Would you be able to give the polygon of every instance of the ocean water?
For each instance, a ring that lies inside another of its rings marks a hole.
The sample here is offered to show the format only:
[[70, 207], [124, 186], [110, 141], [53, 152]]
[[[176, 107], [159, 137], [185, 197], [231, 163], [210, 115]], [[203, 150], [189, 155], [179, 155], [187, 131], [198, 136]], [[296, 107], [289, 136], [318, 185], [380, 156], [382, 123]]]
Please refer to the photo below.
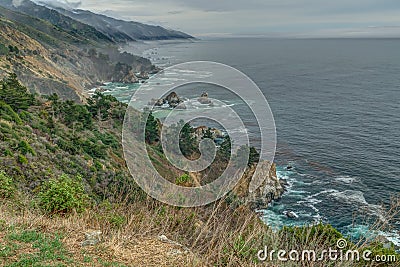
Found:
[[[275, 202], [266, 210], [262, 211], [263, 218], [270, 226], [303, 225], [321, 221], [330, 223], [346, 234], [355, 238], [370, 231], [369, 226], [373, 221], [383, 219], [382, 205], [389, 205], [392, 196], [399, 196], [400, 190], [400, 40], [346, 39], [304, 40], [251, 39], [216, 39], [190, 43], [184, 42], [168, 42], [133, 44], [123, 49], [150, 58], [157, 65], [164, 67], [183, 62], [202, 60], [220, 62], [239, 69], [255, 81], [267, 98], [275, 118], [278, 142], [275, 160], [278, 166], [278, 176], [287, 180], [290, 185], [287, 192], [280, 201]], [[250, 122], [254, 119], [245, 110], [241, 103], [229, 98], [223, 91], [206, 88], [211, 97], [223, 100], [241, 110], [241, 114]], [[383, 233], [392, 241], [400, 245], [399, 233], [400, 221], [392, 223], [393, 229]], [[248, 127], [253, 141], [257, 145], [257, 125], [249, 123]], [[289, 210], [298, 214], [299, 219], [289, 219], [282, 213]], [[121, 95], [121, 90], [110, 88], [116, 96]], [[287, 171], [287, 166], [294, 167]], [[131, 90], [138, 88], [132, 85]]]

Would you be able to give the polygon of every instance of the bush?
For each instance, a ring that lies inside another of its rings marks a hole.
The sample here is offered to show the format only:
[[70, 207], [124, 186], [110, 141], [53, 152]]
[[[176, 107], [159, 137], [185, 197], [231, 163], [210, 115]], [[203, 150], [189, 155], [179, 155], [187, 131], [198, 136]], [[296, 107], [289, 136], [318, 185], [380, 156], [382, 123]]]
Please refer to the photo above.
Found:
[[66, 175], [62, 175], [57, 179], [51, 179], [44, 183], [39, 194], [39, 204], [46, 212], [51, 213], [65, 214], [74, 211], [81, 212], [85, 210], [88, 205], [89, 201], [89, 196], [85, 192], [81, 177], [79, 176], [72, 178]]
[[23, 155], [18, 155], [17, 161], [21, 164], [27, 164], [28, 162], [27, 158]]
[[24, 155], [27, 155], [28, 153], [34, 156], [36, 155], [35, 151], [32, 148], [26, 141], [21, 141], [18, 146], [18, 150]]
[[22, 124], [22, 121], [18, 114], [13, 110], [11, 106], [2, 101], [0, 101], [0, 116], [4, 119], [8, 121], [14, 122], [17, 124]]
[[0, 171], [0, 198], [9, 198], [13, 196], [15, 194], [16, 188], [15, 186], [12, 178], [6, 175], [7, 174], [3, 171]]
[[7, 48], [4, 44], [0, 43], [0, 55], [6, 55], [10, 52], [8, 46]]
[[176, 184], [178, 185], [182, 185], [188, 183], [190, 180], [190, 176], [187, 174], [185, 174], [176, 179]]

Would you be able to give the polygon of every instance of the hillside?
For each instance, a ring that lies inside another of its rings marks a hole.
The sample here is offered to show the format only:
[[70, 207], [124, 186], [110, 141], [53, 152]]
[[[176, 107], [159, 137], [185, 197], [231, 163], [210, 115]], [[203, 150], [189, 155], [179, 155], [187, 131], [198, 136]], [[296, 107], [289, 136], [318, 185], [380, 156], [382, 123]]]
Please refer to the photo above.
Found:
[[[83, 37], [79, 34], [75, 36], [68, 31], [42, 20], [1, 7], [0, 8], [0, 78], [5, 77], [10, 73], [17, 73], [21, 81], [33, 92], [49, 95], [56, 92], [63, 99], [83, 100], [86, 90], [100, 83], [108, 81], [125, 82], [137, 82], [135, 73], [143, 71], [149, 72], [155, 69], [151, 62], [143, 58], [125, 53], [121, 54], [115, 46], [104, 47], [104, 43], [98, 43], [94, 40]], [[88, 45], [93, 43], [97, 45]]]
[[[70, 11], [65, 9], [57, 8], [60, 13], [92, 26], [109, 37], [115, 39], [120, 39], [120, 36], [127, 36], [135, 40], [158, 40], [181, 39], [190, 39], [194, 37], [182, 32], [166, 29], [160, 26], [149, 25], [132, 21], [127, 21], [116, 19], [103, 15], [84, 10], [76, 10]], [[113, 37], [118, 34], [117, 38]]]
[[75, 37], [80, 38], [85, 37], [89, 42], [94, 41], [100, 43], [108, 43], [112, 42], [117, 43], [124, 42], [128, 42], [136, 40], [154, 40], [177, 39], [186, 39], [193, 38], [189, 35], [178, 31], [170, 30], [157, 26], [149, 25], [137, 22], [120, 20], [109, 17], [84, 10], [67, 10], [60, 7], [49, 2], [38, 4], [28, 0], [22, 1], [18, 6], [14, 5], [12, 0], [4, 0], [0, 5], [12, 10], [20, 12], [36, 18], [44, 20], [67, 31], [67, 32]]
[[[247, 189], [247, 183], [239, 183], [239, 188], [220, 201], [204, 207], [188, 208], [172, 207], [149, 198], [133, 181], [128, 171], [123, 157], [121, 141], [121, 129], [126, 106], [112, 97], [99, 94], [88, 100], [86, 105], [61, 100], [55, 95], [44, 97], [31, 95], [13, 74], [0, 82], [0, 206], [0, 266], [7, 266], [266, 266], [256, 256], [258, 251], [264, 247], [291, 250], [314, 249], [319, 252], [324, 248], [333, 247], [342, 235], [330, 226], [321, 224], [307, 227], [288, 227], [276, 232], [267, 227], [248, 206], [240, 201]], [[396, 255], [392, 246], [377, 240], [363, 241], [355, 245], [348, 239], [349, 249], [370, 249], [373, 254]], [[167, 168], [166, 159], [154, 138], [159, 132], [153, 117], [146, 128], [149, 136], [148, 146], [153, 155], [158, 155], [153, 160]], [[305, 261], [303, 266], [330, 266], [327, 260], [317, 262]], [[301, 266], [296, 264], [286, 265], [274, 259], [270, 266]], [[366, 266], [366, 261], [350, 263], [345, 266]], [[265, 177], [273, 179], [274, 173], [267, 173]], [[192, 178], [186, 177], [185, 183], [190, 183]], [[176, 183], [180, 184], [183, 180], [177, 178]], [[377, 263], [367, 266], [382, 266]], [[384, 266], [398, 266], [390, 263]]]
[[[11, 3], [4, 2], [0, 3], [0, 17], [18, 23], [19, 29], [39, 41], [41, 41], [45, 44], [56, 48], [64, 43], [74, 45], [92, 45], [96, 46], [113, 44], [114, 42], [92, 27], [73, 20], [71, 18], [64, 16], [53, 10], [25, 1], [19, 8], [15, 8]], [[30, 12], [33, 16], [29, 15]]]

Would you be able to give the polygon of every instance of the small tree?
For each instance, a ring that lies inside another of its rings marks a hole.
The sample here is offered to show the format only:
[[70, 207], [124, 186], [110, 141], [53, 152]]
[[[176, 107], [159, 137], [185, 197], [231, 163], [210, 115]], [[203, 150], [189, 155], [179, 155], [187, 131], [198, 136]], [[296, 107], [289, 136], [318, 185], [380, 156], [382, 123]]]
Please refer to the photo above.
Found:
[[116, 98], [110, 95], [105, 95], [98, 92], [96, 92], [88, 101], [88, 110], [92, 113], [93, 117], [97, 117], [99, 121], [108, 119], [110, 113], [109, 111], [112, 106], [113, 103], [117, 103], [118, 101]]
[[210, 139], [214, 139], [214, 135], [213, 134], [209, 128], [207, 128], [207, 129], [204, 133], [202, 139], [208, 139], [206, 138]]
[[182, 119], [179, 123], [180, 125], [184, 124], [180, 133], [180, 141], [179, 145], [183, 155], [187, 157], [187, 156], [191, 156], [197, 149], [197, 141], [194, 135], [193, 136], [194, 130], [189, 123], [185, 123]]
[[152, 114], [151, 111], [148, 116], [148, 118], [146, 122], [145, 137], [146, 143], [151, 144], [153, 144], [159, 141], [159, 135], [158, 122]]
[[15, 73], [11, 73], [8, 78], [3, 79], [0, 83], [0, 101], [4, 101], [6, 103], [11, 106], [11, 108], [15, 111], [28, 109], [32, 104], [33, 106], [35, 100], [34, 95], [30, 94], [25, 86], [21, 85], [17, 78], [17, 76]]
[[85, 210], [88, 205], [89, 196], [85, 192], [82, 180], [82, 177], [79, 176], [72, 178], [66, 175], [62, 175], [57, 179], [51, 179], [43, 184], [39, 194], [39, 204], [46, 212], [51, 213], [65, 214], [74, 211], [81, 212]]
[[8, 176], [7, 175], [4, 171], [0, 171], [0, 198], [8, 198], [12, 197], [15, 193], [16, 189], [12, 178]]

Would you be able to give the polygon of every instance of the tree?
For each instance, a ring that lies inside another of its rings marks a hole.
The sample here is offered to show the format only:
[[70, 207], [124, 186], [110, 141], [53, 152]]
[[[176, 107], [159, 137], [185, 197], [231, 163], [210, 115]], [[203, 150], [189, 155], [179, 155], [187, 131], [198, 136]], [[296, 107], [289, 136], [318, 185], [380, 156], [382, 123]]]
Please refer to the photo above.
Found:
[[118, 101], [116, 98], [110, 95], [105, 95], [101, 93], [97, 92], [88, 100], [88, 110], [92, 113], [93, 117], [97, 117], [99, 121], [108, 119], [110, 113], [109, 111], [112, 106], [112, 103], [117, 103]]
[[223, 141], [218, 151], [219, 154], [222, 159], [226, 161], [229, 161], [231, 156], [231, 140], [229, 136], [227, 136], [229, 135], [225, 136]]
[[214, 138], [213, 134], [209, 128], [207, 128], [207, 129], [204, 133], [202, 139], [208, 139], [206, 138], [210, 139], [214, 139]]
[[255, 163], [258, 163], [260, 159], [260, 155], [256, 149], [255, 147], [250, 147], [249, 156], [249, 160], [248, 164], [249, 166]]
[[76, 103], [70, 100], [68, 100], [63, 103], [61, 107], [61, 111], [63, 115], [63, 119], [66, 125], [70, 127], [72, 126], [75, 129], [76, 124], [80, 124], [84, 127], [89, 129], [92, 125], [92, 117], [86, 106], [76, 104]]
[[148, 116], [148, 118], [146, 122], [145, 137], [146, 143], [151, 144], [153, 144], [159, 141], [159, 133], [158, 122], [152, 114], [151, 111]]
[[0, 100], [6, 103], [11, 106], [14, 111], [23, 110], [27, 109], [34, 104], [35, 100], [34, 95], [29, 93], [26, 87], [20, 84], [15, 73], [11, 73], [8, 77], [0, 81]]
[[[197, 149], [197, 141], [194, 135], [194, 130], [189, 123], [185, 123], [182, 119], [179, 123], [179, 128], [181, 128], [182, 127], [180, 134], [180, 141], [179, 145], [183, 155], [187, 157], [192, 155], [194, 152], [198, 152]], [[182, 126], [183, 123], [183, 127]]]

